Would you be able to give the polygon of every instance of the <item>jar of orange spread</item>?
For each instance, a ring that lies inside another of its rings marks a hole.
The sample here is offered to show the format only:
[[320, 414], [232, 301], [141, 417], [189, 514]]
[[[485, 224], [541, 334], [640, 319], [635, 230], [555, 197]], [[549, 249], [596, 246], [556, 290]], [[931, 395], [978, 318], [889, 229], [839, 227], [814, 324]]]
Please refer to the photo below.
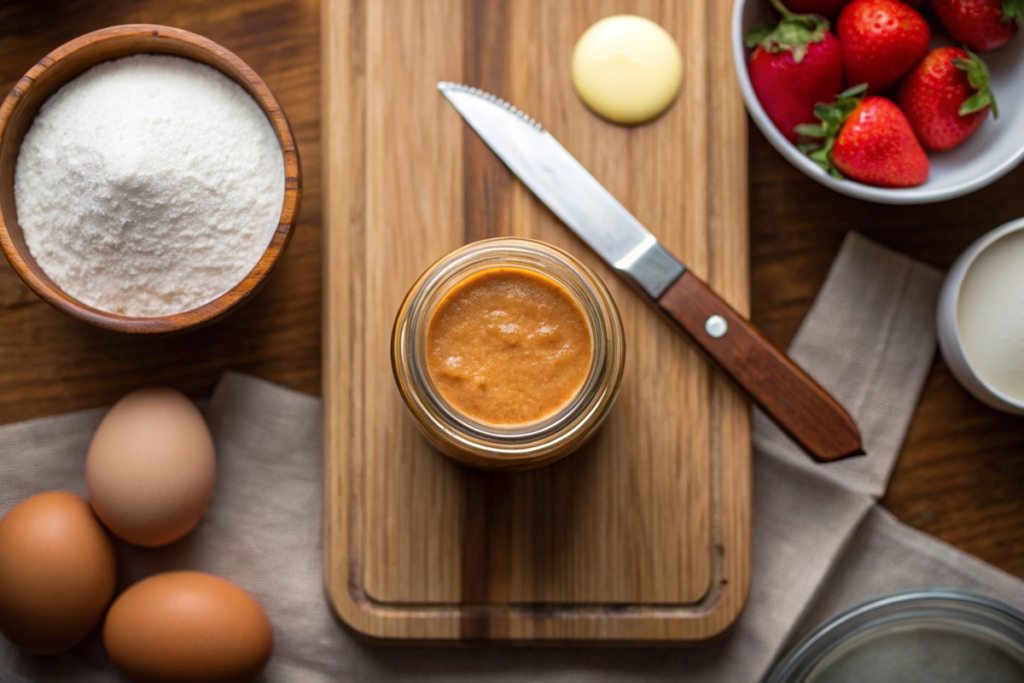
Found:
[[398, 314], [393, 332], [392, 357], [394, 372], [401, 394], [429, 440], [443, 452], [465, 464], [482, 469], [508, 471], [532, 469], [558, 460], [579, 447], [596, 431], [614, 401], [620, 384], [624, 359], [623, 329], [617, 308], [604, 284], [593, 271], [566, 252], [541, 242], [515, 238], [500, 238], [477, 242], [450, 253], [428, 269], [412, 287]]

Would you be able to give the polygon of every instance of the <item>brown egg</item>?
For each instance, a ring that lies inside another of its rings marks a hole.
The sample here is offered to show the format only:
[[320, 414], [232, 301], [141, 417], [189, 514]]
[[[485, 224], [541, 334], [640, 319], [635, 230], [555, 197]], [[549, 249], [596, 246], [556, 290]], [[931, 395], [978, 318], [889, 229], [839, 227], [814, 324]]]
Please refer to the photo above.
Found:
[[116, 574], [115, 554], [106, 533], [85, 501], [71, 492], [54, 491], [34, 495], [13, 508], [0, 522], [0, 632], [18, 647], [35, 654], [52, 654], [72, 647], [85, 637], [99, 621], [115, 590]]
[[178, 571], [158, 574], [134, 584], [118, 597], [109, 610], [104, 627], [103, 637], [107, 652], [119, 670], [135, 683], [167, 683], [183, 681], [198, 683], [222, 683], [248, 681], [258, 675], [269, 659], [273, 645], [272, 628], [262, 608], [248, 593], [225, 580], [208, 574], [190, 571]]
[[147, 388], [132, 392], [118, 401], [103, 419], [92, 441], [87, 458], [86, 477], [90, 501], [99, 518], [114, 534], [131, 543], [147, 547], [161, 546], [180, 539], [196, 526], [207, 509], [213, 492], [215, 477], [214, 445], [205, 421], [193, 403], [178, 391], [168, 388]]

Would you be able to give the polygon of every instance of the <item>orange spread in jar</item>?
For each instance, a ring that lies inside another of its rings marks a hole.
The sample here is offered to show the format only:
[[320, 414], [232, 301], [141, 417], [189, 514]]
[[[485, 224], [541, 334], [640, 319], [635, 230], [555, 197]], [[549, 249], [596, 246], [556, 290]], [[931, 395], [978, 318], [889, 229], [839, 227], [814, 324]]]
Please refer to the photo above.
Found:
[[519, 267], [495, 267], [470, 275], [447, 292], [431, 315], [427, 332], [427, 368], [435, 387], [454, 409], [475, 420], [493, 425], [514, 426], [538, 422], [555, 414], [575, 397], [586, 379], [591, 363], [592, 343], [590, 329], [582, 310], [565, 288], [547, 276]]

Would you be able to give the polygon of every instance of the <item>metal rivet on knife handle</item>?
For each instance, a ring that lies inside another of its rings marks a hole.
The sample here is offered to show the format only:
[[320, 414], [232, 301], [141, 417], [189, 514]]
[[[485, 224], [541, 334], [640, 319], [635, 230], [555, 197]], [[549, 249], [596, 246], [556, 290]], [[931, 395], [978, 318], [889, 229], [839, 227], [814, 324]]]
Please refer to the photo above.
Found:
[[705, 323], [705, 329], [709, 336], [716, 339], [723, 337], [728, 330], [728, 325], [724, 318], [718, 315], [712, 315]]

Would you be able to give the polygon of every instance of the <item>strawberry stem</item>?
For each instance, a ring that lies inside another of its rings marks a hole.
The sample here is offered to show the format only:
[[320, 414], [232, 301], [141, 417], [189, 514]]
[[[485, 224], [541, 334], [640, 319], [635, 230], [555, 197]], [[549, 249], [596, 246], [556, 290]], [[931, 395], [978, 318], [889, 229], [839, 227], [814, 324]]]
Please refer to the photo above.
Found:
[[744, 39], [744, 44], [750, 49], [760, 46], [767, 52], [774, 53], [790, 51], [794, 62], [799, 64], [807, 54], [809, 44], [822, 42], [830, 27], [830, 22], [824, 17], [813, 14], [795, 14], [788, 10], [780, 0], [770, 0], [771, 4], [783, 16], [777, 25], [763, 24], [753, 29]]
[[1002, 0], [1002, 17], [1004, 21], [1015, 21], [1020, 22], [1024, 17], [1024, 0]]
[[769, 0], [771, 5], [785, 18], [793, 16], [792, 12], [786, 8], [780, 0]]
[[964, 46], [967, 58], [957, 57], [952, 60], [953, 65], [957, 68], [965, 71], [969, 82], [976, 92], [963, 103], [958, 112], [960, 116], [966, 116], [982, 110], [990, 105], [994, 118], [998, 119], [999, 114], [998, 105], [990, 86], [990, 77], [988, 69], [983, 60]]
[[839, 94], [833, 104], [817, 103], [814, 109], [815, 116], [820, 120], [821, 124], [800, 124], [793, 129], [802, 138], [797, 147], [828, 173], [838, 179], [844, 179], [843, 175], [834, 165], [831, 155], [835, 142], [846, 121], [860, 103], [867, 90], [867, 83], [862, 83]]

